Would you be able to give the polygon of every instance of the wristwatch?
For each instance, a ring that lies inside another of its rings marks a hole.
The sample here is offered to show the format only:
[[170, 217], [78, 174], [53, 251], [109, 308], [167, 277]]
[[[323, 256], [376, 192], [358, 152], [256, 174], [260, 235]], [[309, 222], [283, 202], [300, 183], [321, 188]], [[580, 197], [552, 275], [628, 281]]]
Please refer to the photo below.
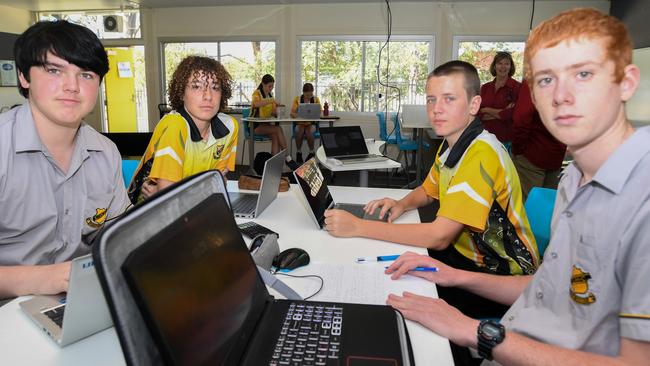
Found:
[[479, 325], [477, 330], [478, 348], [478, 354], [482, 357], [488, 360], [492, 360], [492, 349], [499, 344], [505, 339], [505, 327], [497, 322], [490, 320], [482, 320]]

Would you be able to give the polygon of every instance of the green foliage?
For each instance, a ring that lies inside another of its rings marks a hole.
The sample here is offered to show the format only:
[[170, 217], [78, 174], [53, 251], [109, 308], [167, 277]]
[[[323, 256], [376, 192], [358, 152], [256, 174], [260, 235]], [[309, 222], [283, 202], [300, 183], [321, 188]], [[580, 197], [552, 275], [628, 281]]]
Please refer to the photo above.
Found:
[[459, 43], [459, 59], [473, 64], [478, 70], [480, 79], [482, 84], [490, 81], [494, 79], [489, 70], [492, 61], [497, 51], [506, 51], [510, 52], [513, 58], [516, 68], [513, 78], [519, 81], [523, 79], [523, 55], [525, 42], [479, 42], [469, 41]]

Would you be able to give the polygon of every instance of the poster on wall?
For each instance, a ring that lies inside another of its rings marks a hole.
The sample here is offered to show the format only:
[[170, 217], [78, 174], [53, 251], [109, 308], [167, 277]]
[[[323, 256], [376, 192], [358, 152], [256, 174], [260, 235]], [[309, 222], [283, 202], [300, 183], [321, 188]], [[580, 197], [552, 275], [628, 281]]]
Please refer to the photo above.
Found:
[[12, 60], [0, 60], [0, 86], [17, 86], [17, 75], [15, 66], [15, 62]]
[[130, 62], [118, 62], [118, 76], [121, 78], [132, 78], [133, 76]]

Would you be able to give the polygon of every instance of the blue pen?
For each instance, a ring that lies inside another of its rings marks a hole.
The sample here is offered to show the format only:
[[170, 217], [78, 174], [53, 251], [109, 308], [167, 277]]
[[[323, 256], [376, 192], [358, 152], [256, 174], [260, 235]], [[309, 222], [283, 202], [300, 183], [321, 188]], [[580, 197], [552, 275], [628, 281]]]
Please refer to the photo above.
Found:
[[358, 257], [356, 260], [357, 263], [373, 262], [388, 261], [396, 260], [399, 256], [400, 255], [386, 255], [386, 256], [366, 257]]
[[[416, 267], [408, 271], [420, 271], [433, 272], [437, 272], [440, 270], [436, 267]], [[390, 267], [385, 267], [385, 269], [388, 269]]]

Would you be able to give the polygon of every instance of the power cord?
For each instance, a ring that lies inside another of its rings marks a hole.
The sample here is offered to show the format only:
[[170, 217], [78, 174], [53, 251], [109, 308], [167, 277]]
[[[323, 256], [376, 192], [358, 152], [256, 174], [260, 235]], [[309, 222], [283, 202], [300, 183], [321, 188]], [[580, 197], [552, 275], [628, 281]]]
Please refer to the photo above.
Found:
[[319, 293], [322, 289], [324, 284], [324, 279], [321, 277], [317, 275], [292, 275], [285, 273], [279, 272], [275, 272], [275, 274], [280, 275], [296, 278], [317, 278], [321, 281], [319, 289], [316, 292], [309, 296], [304, 298], [304, 300], [307, 300], [313, 297]]

